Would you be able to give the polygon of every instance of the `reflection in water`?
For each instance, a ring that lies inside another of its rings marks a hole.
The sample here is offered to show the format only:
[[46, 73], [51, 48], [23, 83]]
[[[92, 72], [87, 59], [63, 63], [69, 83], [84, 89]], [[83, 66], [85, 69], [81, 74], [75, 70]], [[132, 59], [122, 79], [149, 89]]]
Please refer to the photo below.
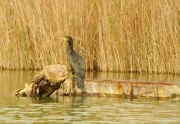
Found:
[[37, 122], [46, 123], [104, 123], [125, 123], [123, 124], [132, 123], [163, 123], [161, 124], [167, 123], [171, 124], [172, 123], [180, 123], [179, 107], [179, 103], [177, 102], [172, 103], [164, 100], [158, 101], [146, 99], [135, 99], [132, 101], [128, 99], [123, 99], [115, 97], [80, 97], [60, 96], [57, 102], [53, 102], [56, 100], [43, 98], [41, 99], [34, 99], [26, 97], [24, 98], [11, 97], [11, 102], [1, 102], [0, 107], [0, 123], [12, 123], [10, 122], [17, 123], [33, 123]]
[[5, 96], [15, 90], [21, 88], [23, 88], [25, 83], [29, 83], [34, 77], [35, 75], [38, 71], [34, 71], [30, 70], [28, 71], [20, 70], [0, 70], [0, 91], [2, 91], [0, 95], [0, 96], [5, 95]]
[[[180, 123], [179, 102], [171, 102], [164, 100], [157, 101], [153, 100], [145, 99], [136, 99], [132, 100], [128, 99], [124, 99], [116, 97], [87, 97], [59, 96], [58, 99], [52, 98], [44, 98], [14, 97], [9, 95], [13, 90], [24, 87], [24, 84], [31, 81], [34, 77], [37, 71], [0, 71], [0, 123], [63, 123], [119, 123], [157, 123], [170, 123]], [[116, 73], [98, 73], [87, 73], [88, 78], [110, 79], [133, 80], [139, 80], [158, 81], [162, 80], [170, 82], [179, 82], [179, 75], [161, 75], [163, 74], [155, 75], [138, 74]], [[69, 77], [71, 76], [69, 73]]]
[[99, 79], [112, 79], [127, 80], [138, 80], [153, 81], [158, 81], [173, 82], [180, 82], [180, 75], [178, 74], [158, 74], [152, 73], [154, 74], [150, 74], [144, 73], [146, 74], [134, 73], [125, 73], [109, 72], [89, 72], [91, 73], [87, 73], [86, 77], [88, 78]]
[[34, 97], [36, 98], [32, 98], [32, 103], [39, 104], [43, 103], [41, 104], [48, 103], [57, 103], [58, 101], [58, 99], [50, 97], [40, 98], [42, 97], [38, 98], [40, 97]]

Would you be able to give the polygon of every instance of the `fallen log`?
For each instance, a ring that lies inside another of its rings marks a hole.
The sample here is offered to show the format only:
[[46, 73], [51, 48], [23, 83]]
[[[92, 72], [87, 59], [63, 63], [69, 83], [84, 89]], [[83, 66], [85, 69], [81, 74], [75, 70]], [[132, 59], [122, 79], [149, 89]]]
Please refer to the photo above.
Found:
[[[83, 92], [88, 96], [88, 95], [106, 96], [117, 96], [125, 98], [129, 97], [132, 98], [137, 98], [144, 97], [156, 99], [168, 99], [172, 101], [180, 101], [180, 83], [166, 82], [154, 82], [150, 81], [126, 80], [121, 80], [95, 79], [85, 79]], [[76, 82], [75, 78], [74, 80], [70, 79], [66, 79], [66, 81], [64, 82], [59, 90], [59, 95], [66, 95], [70, 94], [75, 95], [84, 95], [81, 91], [81, 90], [77, 88]]]
[[66, 66], [57, 64], [53, 64], [55, 65], [46, 66], [42, 71], [37, 74], [34, 80], [30, 83], [26, 83], [24, 89], [20, 89], [16, 90], [13, 92], [11, 93], [14, 94], [16, 96], [21, 96], [26, 97], [24, 96], [37, 97], [48, 97], [55, 91], [59, 89], [61, 85], [65, 80], [67, 78], [68, 72], [66, 68]]
[[60, 89], [58, 90], [59, 95], [88, 95], [92, 96], [96, 95], [101, 96], [119, 96], [125, 98], [129, 97], [134, 98], [145, 97], [158, 99], [162, 98], [166, 98], [170, 100], [171, 101], [180, 101], [180, 83], [166, 82], [154, 82], [150, 81], [126, 80], [112, 80], [104, 79], [106, 80], [98, 79], [85, 79], [83, 93], [82, 90], [77, 87], [76, 83], [76, 79], [66, 79], [67, 77], [68, 71], [67, 71], [65, 66], [59, 65], [52, 65], [44, 68], [41, 72], [37, 74], [34, 80], [29, 84], [26, 83], [24, 89], [21, 89], [15, 90], [13, 94], [17, 96], [29, 96], [34, 97], [38, 96], [43, 97], [47, 97], [51, 95], [55, 90]]

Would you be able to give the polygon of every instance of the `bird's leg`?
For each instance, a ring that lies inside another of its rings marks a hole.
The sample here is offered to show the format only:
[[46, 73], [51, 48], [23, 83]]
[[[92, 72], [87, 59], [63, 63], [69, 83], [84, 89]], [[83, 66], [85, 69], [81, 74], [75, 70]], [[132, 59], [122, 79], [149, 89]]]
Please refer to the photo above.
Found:
[[72, 71], [73, 79], [72, 77], [71, 89], [72, 87], [71, 91], [71, 95], [74, 94], [75, 86], [75, 80], [74, 73]]
[[75, 79], [74, 74], [75, 73], [72, 73], [73, 77], [73, 79]]
[[56, 102], [58, 102], [58, 88], [56, 91]]

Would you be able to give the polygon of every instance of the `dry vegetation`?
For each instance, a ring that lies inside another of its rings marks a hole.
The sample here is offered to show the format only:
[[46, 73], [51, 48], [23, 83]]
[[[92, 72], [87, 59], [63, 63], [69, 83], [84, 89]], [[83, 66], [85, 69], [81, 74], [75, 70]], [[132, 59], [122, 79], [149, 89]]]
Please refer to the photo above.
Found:
[[180, 73], [180, 0], [95, 0], [0, 0], [0, 47], [0, 68], [9, 69], [40, 69], [45, 66], [51, 64], [56, 63], [68, 65], [66, 54], [66, 44], [58, 38], [67, 35], [73, 36], [75, 43], [75, 48], [84, 58], [86, 62], [88, 71], [95, 69], [100, 71], [143, 72]]

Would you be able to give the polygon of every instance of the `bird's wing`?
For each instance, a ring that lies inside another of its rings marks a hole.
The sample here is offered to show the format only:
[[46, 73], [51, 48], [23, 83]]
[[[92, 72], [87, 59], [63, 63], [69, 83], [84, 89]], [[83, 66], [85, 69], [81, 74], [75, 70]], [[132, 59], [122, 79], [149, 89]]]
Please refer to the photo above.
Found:
[[78, 55], [78, 53], [74, 51], [71, 55], [70, 53], [69, 59], [71, 70], [74, 70], [76, 75], [79, 76], [80, 76], [84, 78], [85, 76], [85, 72], [86, 68], [84, 60], [80, 55], [79, 53]]

